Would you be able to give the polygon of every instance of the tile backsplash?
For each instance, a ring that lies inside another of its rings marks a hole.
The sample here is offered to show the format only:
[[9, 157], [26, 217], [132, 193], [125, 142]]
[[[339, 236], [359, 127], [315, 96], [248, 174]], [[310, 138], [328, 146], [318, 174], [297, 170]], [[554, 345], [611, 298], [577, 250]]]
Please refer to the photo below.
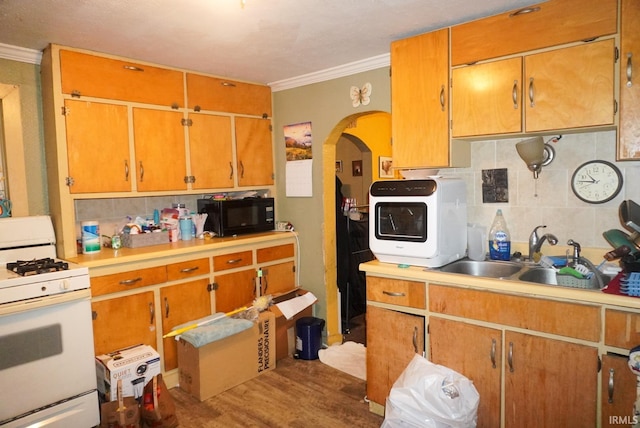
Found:
[[[210, 194], [190, 194], [186, 195], [151, 196], [123, 198], [85, 199], [75, 200], [76, 226], [76, 236], [80, 238], [80, 222], [94, 220], [100, 222], [100, 232], [104, 235], [111, 235], [125, 224], [139, 216], [145, 218], [153, 218], [153, 213], [155, 209], [171, 208], [173, 203], [183, 203], [190, 212], [197, 212], [197, 200], [211, 196]], [[239, 197], [259, 194], [263, 196], [269, 195], [267, 189], [247, 192], [220, 192], [226, 194], [230, 197]]]
[[[577, 240], [583, 247], [610, 248], [602, 233], [610, 229], [626, 230], [619, 221], [618, 208], [621, 202], [628, 199], [640, 204], [640, 162], [634, 161], [616, 162], [616, 131], [601, 131], [588, 133], [566, 134], [557, 142], [549, 142], [555, 150], [555, 158], [551, 164], [543, 168], [537, 181], [518, 155], [514, 145], [522, 139], [492, 140], [471, 142], [471, 167], [439, 171], [444, 175], [452, 174], [463, 177], [467, 184], [468, 219], [470, 223], [485, 225], [488, 230], [498, 208], [502, 209], [514, 242], [526, 242], [535, 226], [546, 225], [545, 233], [552, 233], [558, 237], [560, 244], [565, 245], [568, 239]], [[570, 183], [574, 170], [584, 162], [595, 159], [607, 160], [616, 164], [622, 173], [624, 182], [623, 189], [617, 197], [605, 204], [589, 204], [581, 201], [572, 192]], [[507, 168], [509, 188], [508, 203], [482, 203], [482, 170]], [[544, 136], [545, 143], [558, 134]]]

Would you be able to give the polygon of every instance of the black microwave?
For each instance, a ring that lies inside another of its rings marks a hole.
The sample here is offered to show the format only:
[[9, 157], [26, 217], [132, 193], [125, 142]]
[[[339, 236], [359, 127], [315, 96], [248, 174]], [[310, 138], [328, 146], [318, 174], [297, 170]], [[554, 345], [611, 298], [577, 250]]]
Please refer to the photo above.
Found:
[[274, 230], [275, 223], [274, 206], [274, 198], [251, 198], [226, 200], [198, 199], [197, 203], [198, 213], [204, 214], [208, 214], [205, 223], [204, 230], [211, 232], [221, 237], [226, 236], [263, 232]]

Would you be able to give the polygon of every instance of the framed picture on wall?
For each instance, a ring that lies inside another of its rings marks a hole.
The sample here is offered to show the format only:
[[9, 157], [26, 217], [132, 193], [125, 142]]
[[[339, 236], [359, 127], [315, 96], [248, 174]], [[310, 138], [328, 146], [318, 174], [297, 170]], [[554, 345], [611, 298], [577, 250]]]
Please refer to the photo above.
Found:
[[338, 173], [342, 173], [343, 171], [343, 164], [342, 160], [336, 160], [335, 163], [335, 172]]
[[379, 159], [379, 176], [382, 178], [393, 178], [394, 174], [392, 168], [392, 157], [380, 156]]
[[354, 160], [356, 161], [352, 161], [352, 175], [355, 176], [362, 176], [362, 160]]

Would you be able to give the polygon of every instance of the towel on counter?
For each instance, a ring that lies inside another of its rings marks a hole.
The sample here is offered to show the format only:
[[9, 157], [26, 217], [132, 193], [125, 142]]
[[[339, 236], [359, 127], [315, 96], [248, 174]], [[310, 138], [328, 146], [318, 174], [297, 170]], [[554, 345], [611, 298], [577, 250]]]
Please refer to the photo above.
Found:
[[187, 323], [178, 326], [173, 329], [177, 329], [219, 317], [221, 318], [208, 324], [189, 330], [176, 337], [176, 341], [180, 337], [197, 348], [201, 347], [207, 344], [233, 335], [250, 328], [255, 324], [252, 321], [244, 319], [238, 319], [226, 317], [224, 313], [218, 313]]

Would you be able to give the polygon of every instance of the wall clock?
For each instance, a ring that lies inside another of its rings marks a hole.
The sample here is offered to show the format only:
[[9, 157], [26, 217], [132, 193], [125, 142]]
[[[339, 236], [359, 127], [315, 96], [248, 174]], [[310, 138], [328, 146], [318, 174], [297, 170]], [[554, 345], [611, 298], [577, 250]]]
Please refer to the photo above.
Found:
[[622, 175], [619, 169], [613, 164], [607, 161], [601, 160], [592, 160], [584, 163], [577, 168], [572, 176], [571, 185], [572, 190], [577, 197], [581, 200], [588, 203], [597, 204], [604, 203], [611, 200], [617, 196], [622, 189], [623, 181]]

